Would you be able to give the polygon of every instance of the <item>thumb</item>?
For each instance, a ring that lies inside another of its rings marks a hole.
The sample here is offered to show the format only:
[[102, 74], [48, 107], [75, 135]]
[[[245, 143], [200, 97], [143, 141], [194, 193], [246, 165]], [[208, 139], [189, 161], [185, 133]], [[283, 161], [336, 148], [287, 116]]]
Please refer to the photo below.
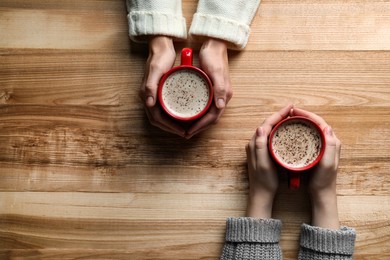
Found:
[[225, 108], [226, 104], [226, 95], [219, 95], [215, 97], [215, 102], [218, 109], [222, 109]]
[[227, 85], [224, 78], [223, 73], [215, 73], [211, 75], [210, 76], [210, 77], [213, 83], [214, 95], [214, 99], [216, 106], [218, 109], [222, 109], [226, 106], [227, 100]]
[[150, 70], [148, 75], [146, 79], [145, 88], [145, 94], [144, 92], [145, 97], [146, 107], [151, 107], [155, 106], [157, 98], [157, 94], [158, 86], [160, 80], [163, 75], [163, 73], [159, 71], [154, 70]]

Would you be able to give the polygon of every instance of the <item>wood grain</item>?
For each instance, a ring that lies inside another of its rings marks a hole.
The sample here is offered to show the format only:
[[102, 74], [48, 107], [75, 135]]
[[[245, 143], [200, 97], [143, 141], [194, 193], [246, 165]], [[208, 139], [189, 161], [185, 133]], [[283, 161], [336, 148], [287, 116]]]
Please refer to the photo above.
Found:
[[[250, 40], [245, 51], [229, 51], [229, 64], [234, 96], [218, 124], [190, 140], [185, 140], [162, 131], [150, 125], [138, 97], [138, 92], [147, 56], [147, 46], [132, 43], [128, 40], [125, 0], [48, 1], [2, 0], [0, 6], [0, 144], [0, 259], [218, 259], [223, 245], [226, 217], [245, 215], [248, 186], [244, 147], [258, 125], [273, 112], [289, 102], [322, 115], [333, 128], [343, 144], [337, 187], [341, 224], [354, 227], [358, 232], [355, 259], [390, 259], [390, 253], [390, 32], [390, 2], [381, 0], [371, 1], [263, 0], [252, 24]], [[275, 200], [273, 217], [283, 219], [281, 244], [285, 259], [296, 259], [299, 246], [299, 229], [302, 222], [310, 222], [310, 205], [304, 188], [294, 192], [288, 190], [286, 175], [281, 175], [280, 189]], [[186, 0], [182, 5], [189, 26], [198, 1]], [[176, 50], [188, 45], [198, 50], [200, 44], [189, 40], [176, 44]], [[197, 54], [193, 63], [199, 64]]]

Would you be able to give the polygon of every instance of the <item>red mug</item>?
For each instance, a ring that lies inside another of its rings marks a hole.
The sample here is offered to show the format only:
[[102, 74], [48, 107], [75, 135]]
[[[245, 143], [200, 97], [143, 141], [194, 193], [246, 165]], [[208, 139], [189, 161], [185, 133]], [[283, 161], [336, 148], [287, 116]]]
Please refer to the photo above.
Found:
[[319, 163], [323, 156], [325, 148], [325, 137], [323, 132], [319, 126], [313, 121], [305, 117], [297, 116], [293, 116], [285, 119], [278, 123], [272, 130], [269, 137], [269, 144], [268, 142], [269, 151], [274, 161], [288, 171], [289, 177], [289, 187], [292, 189], [297, 189], [300, 185], [300, 173], [311, 169]]
[[159, 103], [164, 111], [173, 118], [180, 121], [190, 121], [195, 120], [203, 116], [211, 106], [213, 99], [213, 93], [212, 82], [206, 73], [192, 64], [193, 56], [192, 49], [188, 48], [183, 48], [181, 54], [181, 65], [174, 67], [165, 74], [164, 74], [159, 83], [158, 94]]

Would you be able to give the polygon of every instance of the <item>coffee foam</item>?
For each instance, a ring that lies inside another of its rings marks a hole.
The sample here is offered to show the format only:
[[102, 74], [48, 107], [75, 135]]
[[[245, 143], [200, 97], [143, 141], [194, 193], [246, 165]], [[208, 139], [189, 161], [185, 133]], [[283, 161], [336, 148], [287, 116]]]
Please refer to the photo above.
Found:
[[192, 117], [204, 110], [208, 103], [210, 94], [210, 90], [206, 81], [198, 72], [186, 69], [181, 69], [168, 76], [164, 83], [162, 90], [162, 96], [163, 102], [168, 110], [175, 115], [181, 117]]
[[319, 156], [322, 144], [320, 135], [315, 127], [301, 122], [290, 122], [282, 125], [275, 131], [272, 140], [272, 148], [276, 157], [284, 164], [290, 167], [297, 168], [305, 167], [313, 162]]

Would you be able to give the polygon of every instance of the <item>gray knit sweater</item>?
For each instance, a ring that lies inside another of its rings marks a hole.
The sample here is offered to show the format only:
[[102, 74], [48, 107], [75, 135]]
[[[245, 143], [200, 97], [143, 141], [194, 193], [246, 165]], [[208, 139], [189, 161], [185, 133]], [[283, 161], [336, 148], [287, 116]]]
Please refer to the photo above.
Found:
[[[246, 218], [228, 218], [226, 224], [226, 241], [222, 253], [221, 260], [251, 260], [264, 259], [269, 260], [278, 259], [282, 259], [282, 253], [279, 244], [281, 229], [282, 224], [280, 220], [270, 219], [264, 219]], [[339, 230], [330, 230], [303, 224], [301, 228], [300, 250], [298, 260], [336, 260], [353, 259], [352, 255], [354, 250], [354, 246], [356, 235], [355, 230], [347, 227], [343, 227]]]

